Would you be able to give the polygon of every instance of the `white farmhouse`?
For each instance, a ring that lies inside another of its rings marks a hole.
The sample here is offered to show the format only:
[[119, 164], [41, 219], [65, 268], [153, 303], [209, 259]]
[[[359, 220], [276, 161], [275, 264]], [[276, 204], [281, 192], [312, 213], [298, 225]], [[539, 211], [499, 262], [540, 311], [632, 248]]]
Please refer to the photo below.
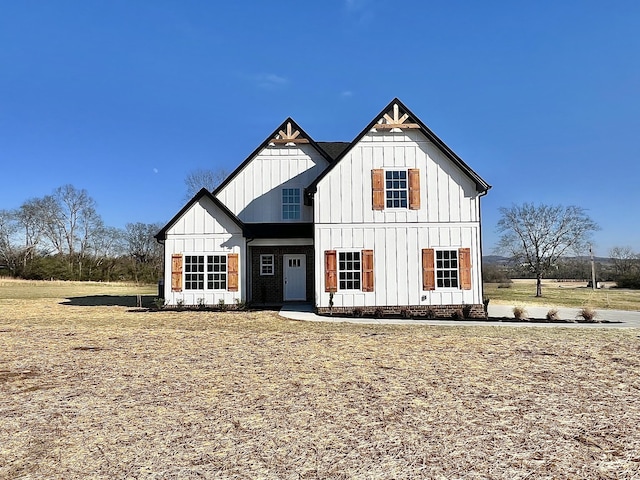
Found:
[[165, 298], [167, 305], [213, 305], [243, 302], [261, 305], [298, 301], [312, 302], [319, 313], [341, 313], [406, 312], [447, 317], [462, 309], [468, 316], [484, 316], [482, 289], [480, 199], [491, 187], [397, 99], [392, 100], [352, 142], [316, 142], [289, 117], [213, 192], [202, 189], [156, 236], [165, 246]]

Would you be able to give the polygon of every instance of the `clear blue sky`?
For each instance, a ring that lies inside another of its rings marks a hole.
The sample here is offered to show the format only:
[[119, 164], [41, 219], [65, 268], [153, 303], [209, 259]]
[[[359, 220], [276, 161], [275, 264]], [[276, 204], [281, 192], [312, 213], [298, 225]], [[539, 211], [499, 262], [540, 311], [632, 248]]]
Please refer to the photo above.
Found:
[[289, 115], [317, 141], [349, 141], [396, 95], [493, 187], [483, 202], [485, 254], [495, 245], [498, 207], [526, 201], [583, 206], [603, 229], [595, 235], [595, 254], [603, 255], [614, 245], [628, 245], [640, 252], [640, 1], [412, 1], [353, 0], [250, 2], [87, 0], [0, 1], [0, 209], [13, 209], [29, 198], [42, 196], [67, 182], [90, 193], [107, 225], [121, 227], [130, 222], [166, 222], [183, 206], [185, 174], [197, 168], [233, 169]]

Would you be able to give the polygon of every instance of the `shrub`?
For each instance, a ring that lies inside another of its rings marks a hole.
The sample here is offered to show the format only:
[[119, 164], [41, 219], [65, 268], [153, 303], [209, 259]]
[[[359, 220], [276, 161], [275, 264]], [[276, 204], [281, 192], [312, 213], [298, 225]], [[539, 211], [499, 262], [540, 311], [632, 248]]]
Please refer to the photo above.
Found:
[[454, 320], [463, 320], [465, 317], [463, 310], [464, 309], [458, 309], [454, 311], [451, 316]]
[[466, 319], [470, 318], [472, 307], [471, 305], [466, 305], [462, 308], [462, 312], [465, 319]]
[[408, 309], [401, 309], [400, 312], [400, 316], [405, 319], [408, 319], [412, 317], [412, 312]]
[[593, 322], [597, 321], [595, 319], [597, 315], [597, 313], [593, 308], [589, 307], [584, 307], [579, 310], [577, 317], [582, 318], [584, 321], [589, 322]]
[[483, 268], [483, 281], [487, 283], [511, 283], [508, 270], [504, 267], [495, 265], [484, 265]]
[[206, 308], [205, 299], [203, 298], [198, 298], [197, 301], [197, 305], [198, 309], [203, 310]]
[[426, 310], [425, 315], [427, 319], [435, 319], [436, 317], [436, 312], [432, 309], [430, 308]]
[[546, 319], [550, 321], [556, 321], [560, 320], [558, 309], [553, 308], [549, 310], [546, 315]]
[[616, 280], [616, 288], [636, 289], [640, 289], [640, 275], [627, 274], [629, 275], [620, 276]]
[[513, 282], [510, 281], [509, 283], [503, 282], [498, 285], [498, 288], [502, 289], [507, 288], [511, 288]]
[[184, 301], [183, 299], [180, 299], [176, 300], [176, 306], [178, 310], [182, 310], [184, 307]]
[[520, 320], [527, 320], [528, 316], [525, 308], [523, 307], [517, 306], [513, 308], [513, 314], [515, 319]]
[[383, 318], [384, 316], [384, 310], [380, 308], [376, 308], [374, 312], [374, 317], [377, 318]]
[[165, 303], [164, 299], [160, 298], [154, 298], [152, 302], [155, 308], [155, 309], [160, 310], [163, 308]]
[[358, 318], [362, 317], [363, 315], [363, 309], [359, 307], [352, 309], [352, 316]]
[[246, 303], [242, 300], [238, 298], [235, 298], [234, 300], [235, 302], [236, 310], [245, 310], [246, 308]]

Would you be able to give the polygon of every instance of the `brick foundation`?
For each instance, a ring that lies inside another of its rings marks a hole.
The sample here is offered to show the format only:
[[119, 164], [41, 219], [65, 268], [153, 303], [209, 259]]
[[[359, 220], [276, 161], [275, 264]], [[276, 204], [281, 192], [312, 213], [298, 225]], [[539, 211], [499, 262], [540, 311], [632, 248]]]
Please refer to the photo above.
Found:
[[398, 316], [408, 318], [425, 318], [448, 319], [456, 318], [461, 313], [463, 318], [476, 319], [482, 319], [486, 318], [483, 304], [474, 304], [472, 305], [423, 305], [403, 306], [353, 307], [334, 307], [331, 309], [327, 307], [322, 307], [317, 309], [317, 313], [321, 315], [360, 316]]

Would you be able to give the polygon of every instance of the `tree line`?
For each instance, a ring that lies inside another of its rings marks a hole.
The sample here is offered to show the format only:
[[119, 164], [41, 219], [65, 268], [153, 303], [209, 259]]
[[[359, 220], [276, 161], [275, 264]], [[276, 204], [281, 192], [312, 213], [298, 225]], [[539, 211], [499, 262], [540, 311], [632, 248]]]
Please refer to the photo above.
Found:
[[129, 223], [122, 229], [105, 225], [97, 210], [96, 202], [85, 189], [78, 189], [71, 185], [65, 185], [55, 189], [52, 194], [27, 200], [15, 210], [0, 210], [0, 274], [29, 279], [48, 279], [71, 280], [156, 282], [162, 274], [163, 250], [153, 236], [163, 227], [159, 224]]

